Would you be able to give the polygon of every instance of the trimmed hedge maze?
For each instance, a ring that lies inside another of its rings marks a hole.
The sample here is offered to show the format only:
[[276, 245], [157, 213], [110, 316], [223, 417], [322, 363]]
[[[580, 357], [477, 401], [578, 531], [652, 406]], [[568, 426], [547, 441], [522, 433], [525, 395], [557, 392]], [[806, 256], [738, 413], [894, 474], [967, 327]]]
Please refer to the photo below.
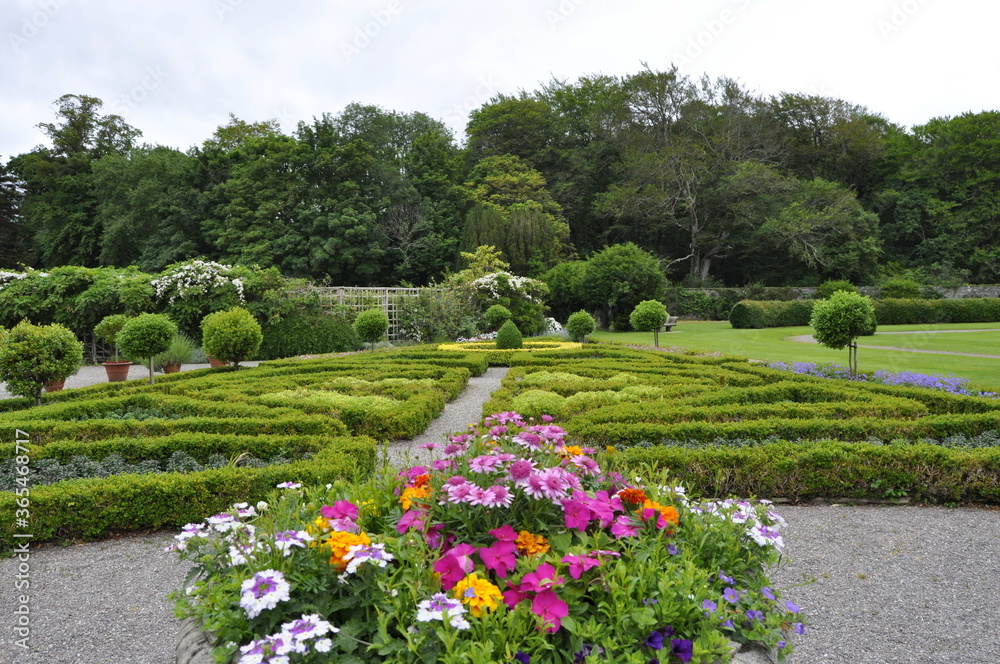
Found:
[[[462, 391], [471, 375], [480, 375], [488, 368], [484, 355], [413, 349], [323, 358], [274, 361], [249, 370], [201, 370], [161, 377], [155, 386], [139, 381], [106, 384], [44, 395], [44, 405], [35, 408], [29, 399], [0, 400], [0, 462], [28, 468], [29, 474], [17, 485], [29, 487], [31, 532], [35, 541], [101, 538], [116, 532], [176, 527], [228, 508], [233, 502], [256, 502], [282, 481], [321, 483], [366, 476], [377, 467], [377, 442], [419, 435], [448, 402]], [[30, 466], [48, 458], [65, 464], [80, 458], [100, 462], [114, 455], [126, 464], [165, 463], [179, 450], [201, 465], [220, 455], [230, 460], [226, 467], [198, 471], [116, 475], [37, 484]], [[0, 512], [12, 514], [20, 507], [16, 492], [0, 491]], [[245, 457], [289, 460], [262, 468], [239, 465]], [[27, 456], [17, 452], [18, 430], [28, 434]], [[0, 523], [0, 533], [10, 535], [16, 522]]]
[[577, 352], [524, 355], [515, 358], [502, 386], [484, 407], [484, 414], [512, 409], [528, 416], [554, 415], [578, 444], [615, 449], [611, 456], [621, 468], [648, 466], [670, 469], [697, 492], [714, 496], [751, 495], [797, 499], [819, 498], [892, 499], [907, 497], [934, 502], [999, 502], [1000, 491], [1000, 401], [929, 390], [792, 375], [730, 356], [700, 356], [643, 351], [603, 345]]

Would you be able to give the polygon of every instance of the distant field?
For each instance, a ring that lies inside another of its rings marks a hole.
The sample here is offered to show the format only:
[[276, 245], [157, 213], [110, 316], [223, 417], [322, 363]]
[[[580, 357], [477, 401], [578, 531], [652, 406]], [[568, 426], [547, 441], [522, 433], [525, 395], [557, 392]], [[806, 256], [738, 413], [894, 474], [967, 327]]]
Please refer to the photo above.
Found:
[[[847, 365], [847, 350], [835, 351], [819, 345], [788, 341], [789, 337], [812, 334], [810, 327], [790, 327], [755, 330], [735, 330], [726, 322], [682, 321], [671, 333], [660, 333], [660, 345], [721, 352], [765, 361], [834, 363]], [[952, 374], [969, 379], [974, 384], [993, 389], [1000, 389], [1000, 359], [994, 359], [863, 348], [859, 352], [859, 366], [862, 371], [885, 369], [891, 371], [912, 371], [929, 374]], [[879, 345], [942, 351], [1000, 355], [1000, 332], [977, 332], [949, 334], [943, 332], [936, 334], [888, 334], [862, 338], [863, 345]], [[961, 330], [986, 330], [1000, 328], [997, 323], [881, 326], [878, 331], [892, 333]], [[647, 345], [653, 345], [653, 333], [623, 333], [595, 332], [591, 338]]]

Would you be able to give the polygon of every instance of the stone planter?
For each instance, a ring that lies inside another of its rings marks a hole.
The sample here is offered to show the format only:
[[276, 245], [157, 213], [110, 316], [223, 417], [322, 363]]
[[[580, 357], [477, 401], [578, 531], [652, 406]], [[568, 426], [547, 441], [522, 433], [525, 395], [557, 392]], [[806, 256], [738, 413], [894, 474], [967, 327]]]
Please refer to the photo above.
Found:
[[44, 383], [44, 388], [45, 392], [54, 392], [63, 390], [65, 382], [65, 379], [61, 379], [63, 380], [49, 381]]
[[[175, 649], [175, 664], [213, 664], [211, 653], [213, 642], [206, 633], [202, 631], [196, 619], [188, 618], [181, 622], [178, 639]], [[777, 664], [777, 658], [776, 653], [762, 646], [750, 644], [741, 645], [731, 641], [729, 645], [733, 653], [731, 664]]]
[[208, 356], [209, 363], [212, 368], [218, 368], [228, 366], [228, 362], [223, 361], [218, 359], [211, 356]]
[[129, 369], [132, 363], [129, 361], [119, 361], [115, 362], [107, 362], [103, 363], [107, 374], [108, 382], [119, 382], [126, 381], [128, 378]]
[[165, 364], [162, 368], [164, 374], [178, 373], [181, 369], [182, 364]]

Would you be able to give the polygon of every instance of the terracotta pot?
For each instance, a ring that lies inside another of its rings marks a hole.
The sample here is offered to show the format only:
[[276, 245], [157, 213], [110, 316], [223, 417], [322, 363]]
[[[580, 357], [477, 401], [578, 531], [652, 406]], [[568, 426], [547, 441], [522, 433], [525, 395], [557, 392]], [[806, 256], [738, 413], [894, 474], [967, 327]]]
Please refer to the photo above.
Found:
[[165, 364], [162, 368], [164, 374], [178, 373], [181, 369], [181, 364]]
[[128, 378], [129, 369], [132, 363], [129, 361], [120, 361], [116, 362], [108, 362], [102, 363], [106, 370], [107, 376], [109, 382], [119, 382], [127, 380]]
[[61, 380], [44, 382], [44, 386], [45, 392], [52, 392], [59, 391], [63, 390], [65, 382], [65, 378]]
[[211, 367], [216, 368], [228, 366], [228, 362], [223, 361], [213, 357], [209, 356], [208, 359]]

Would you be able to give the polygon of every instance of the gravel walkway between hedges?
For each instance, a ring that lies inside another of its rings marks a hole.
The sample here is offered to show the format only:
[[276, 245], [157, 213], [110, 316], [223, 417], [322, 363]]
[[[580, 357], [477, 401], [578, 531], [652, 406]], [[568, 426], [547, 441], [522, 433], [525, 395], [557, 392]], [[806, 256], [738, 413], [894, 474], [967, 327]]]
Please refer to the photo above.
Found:
[[[787, 597], [803, 607], [808, 619], [806, 636], [797, 637], [798, 652], [788, 660], [792, 664], [820, 662], [859, 664], [936, 664], [943, 662], [994, 664], [1000, 660], [1000, 640], [996, 636], [996, 609], [1000, 602], [1000, 511], [986, 509], [848, 506], [778, 506], [789, 523], [784, 530], [787, 564], [772, 577]], [[171, 541], [172, 533], [158, 533], [74, 546], [45, 546], [31, 549], [26, 560], [0, 559], [0, 664], [169, 664], [172, 660], [179, 626], [166, 595], [181, 584], [187, 568], [163, 550]], [[439, 442], [446, 432], [461, 430], [480, 417], [481, 404], [497, 386], [504, 370], [491, 371], [475, 379], [416, 442]], [[12, 612], [20, 594], [30, 593], [30, 652], [15, 646], [17, 618]], [[14, 587], [22, 572], [31, 589]], [[395, 459], [403, 446], [397, 442], [390, 452]], [[803, 579], [816, 580], [801, 586]]]

